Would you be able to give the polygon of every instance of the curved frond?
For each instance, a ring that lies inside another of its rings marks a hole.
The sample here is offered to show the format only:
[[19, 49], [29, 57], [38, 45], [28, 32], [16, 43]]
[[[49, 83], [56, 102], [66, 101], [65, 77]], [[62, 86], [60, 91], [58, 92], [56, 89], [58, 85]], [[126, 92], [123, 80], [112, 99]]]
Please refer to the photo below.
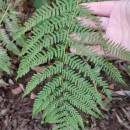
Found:
[[[39, 84], [43, 86], [42, 90], [38, 94], [35, 100], [33, 108], [33, 116], [37, 115], [39, 112], [43, 111], [42, 119], [42, 123], [51, 123], [56, 124], [53, 130], [78, 130], [80, 129], [85, 130], [84, 126], [84, 122], [82, 118], [81, 112], [89, 114], [97, 118], [102, 118], [103, 116], [102, 112], [100, 111], [99, 107], [106, 107], [105, 103], [102, 100], [100, 93], [104, 93], [111, 101], [111, 96], [108, 87], [109, 85], [106, 80], [103, 79], [101, 73], [96, 71], [96, 66], [99, 66], [101, 70], [108, 74], [115, 80], [124, 85], [126, 85], [122, 78], [120, 72], [110, 63], [103, 57], [97, 56], [97, 52], [94, 52], [92, 46], [94, 46], [101, 42], [103, 44], [98, 44], [104, 49], [108, 48], [109, 52], [113, 46], [116, 50], [117, 51], [113, 50], [113, 53], [119, 55], [122, 53], [124, 57], [128, 58], [128, 54], [125, 49], [116, 49], [117, 47], [113, 44], [108, 46], [108, 41], [103, 41], [102, 33], [101, 35], [102, 30], [98, 30], [96, 31], [88, 26], [87, 27], [81, 24], [82, 23], [75, 18], [78, 17], [85, 17], [90, 19], [94, 21], [99, 25], [99, 19], [92, 15], [90, 10], [80, 6], [80, 2], [85, 2], [85, 0], [56, 0], [56, 3], [51, 2], [51, 6], [47, 4], [36, 11], [36, 12], [24, 25], [16, 37], [16, 39], [26, 32], [32, 30], [32, 36], [27, 40], [23, 46], [21, 54], [23, 58], [20, 65], [17, 78], [21, 77], [30, 71], [34, 67], [41, 65], [44, 65], [46, 68], [41, 72], [33, 75], [31, 79], [28, 83], [24, 93], [24, 97], [28, 94]], [[77, 55], [69, 52], [71, 46], [77, 48]], [[89, 39], [85, 42], [86, 37]], [[119, 50], [121, 53], [119, 54]], [[47, 80], [49, 77], [49, 81]]]

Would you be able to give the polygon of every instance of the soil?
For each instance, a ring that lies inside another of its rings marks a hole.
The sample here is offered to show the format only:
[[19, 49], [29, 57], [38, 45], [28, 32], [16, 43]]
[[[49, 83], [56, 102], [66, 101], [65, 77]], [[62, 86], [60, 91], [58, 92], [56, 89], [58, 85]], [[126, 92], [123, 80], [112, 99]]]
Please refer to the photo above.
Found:
[[[36, 72], [32, 70], [31, 72], [16, 82], [16, 73], [11, 76], [4, 73], [2, 74], [2, 78], [8, 85], [0, 87], [0, 130], [52, 130], [52, 126], [48, 124], [46, 125], [42, 125], [40, 121], [41, 115], [42, 114], [40, 114], [32, 119], [32, 108], [34, 99], [37, 93], [37, 90], [36, 90], [28, 96], [24, 98], [22, 98], [23, 90], [24, 89], [32, 74], [36, 73]], [[105, 97], [103, 95], [102, 97], [104, 101], [107, 105], [108, 106], [108, 110], [103, 109], [102, 111], [104, 114], [104, 118], [99, 120], [89, 116], [86, 117], [86, 130], [130, 130], [130, 90], [129, 88], [125, 88], [119, 84], [115, 83], [113, 80], [108, 77], [104, 77], [108, 79], [109, 83], [109, 88], [111, 92], [113, 98], [111, 102]], [[32, 1], [27, 1], [21, 6], [19, 10], [21, 9], [21, 20], [24, 22], [34, 11], [35, 10], [32, 5], [33, 1], [31, 0]], [[130, 86], [130, 77], [122, 68], [122, 67], [118, 61], [119, 60], [115, 60], [114, 62], [116, 66], [120, 69], [124, 78], [129, 86]], [[17, 62], [18, 64], [17, 58], [14, 57], [14, 71], [18, 66]], [[126, 62], [122, 61], [123, 63], [127, 64]]]

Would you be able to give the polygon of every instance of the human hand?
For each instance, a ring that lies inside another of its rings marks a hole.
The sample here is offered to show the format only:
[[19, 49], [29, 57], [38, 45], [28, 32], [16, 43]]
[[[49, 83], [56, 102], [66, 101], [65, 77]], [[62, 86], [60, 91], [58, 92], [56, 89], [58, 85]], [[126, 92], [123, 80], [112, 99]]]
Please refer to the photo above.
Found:
[[[101, 26], [104, 31], [104, 38], [112, 40], [116, 44], [120, 44], [120, 46], [126, 48], [129, 52], [130, 50], [130, 0], [123, 0], [119, 1], [110, 1], [100, 2], [82, 3], [81, 5], [87, 8], [89, 7], [93, 12], [93, 14], [99, 17], [101, 22]], [[96, 24], [92, 21], [88, 19], [82, 18], [77, 18], [85, 25], [91, 25], [89, 26], [96, 29], [97, 28]], [[94, 48], [97, 52], [98, 50], [98, 54], [101, 55], [113, 56], [111, 53], [107, 54], [105, 54], [102, 50], [101, 52], [100, 46], [96, 46], [98, 47]], [[76, 53], [76, 48], [70, 48], [70, 50], [72, 53]]]

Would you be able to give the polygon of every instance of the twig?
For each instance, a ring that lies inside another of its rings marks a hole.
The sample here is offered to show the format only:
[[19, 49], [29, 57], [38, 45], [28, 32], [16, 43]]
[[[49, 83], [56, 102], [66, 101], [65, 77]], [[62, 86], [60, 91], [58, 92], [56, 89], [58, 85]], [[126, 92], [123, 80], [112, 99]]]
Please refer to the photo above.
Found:
[[11, 6], [11, 4], [9, 4], [7, 8], [0, 21], [0, 26], [7, 13]]

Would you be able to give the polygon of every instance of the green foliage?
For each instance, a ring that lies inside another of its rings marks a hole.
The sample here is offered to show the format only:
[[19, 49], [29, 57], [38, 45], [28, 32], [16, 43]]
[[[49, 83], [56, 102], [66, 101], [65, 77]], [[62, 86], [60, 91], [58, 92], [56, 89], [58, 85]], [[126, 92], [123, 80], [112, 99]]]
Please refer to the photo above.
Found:
[[39, 9], [41, 6], [45, 4], [49, 4], [50, 2], [50, 0], [34, 0], [34, 7], [37, 9]]
[[0, 46], [1, 50], [4, 50], [2, 51], [0, 53], [1, 53], [0, 58], [1, 59], [0, 62], [1, 62], [0, 65], [0, 69], [9, 73], [11, 72], [9, 70], [10, 66], [10, 62], [9, 64], [10, 59], [7, 55], [6, 50], [5, 51], [4, 48], [8, 50], [9, 51], [13, 52], [15, 55], [19, 55], [20, 53], [20, 52], [17, 46], [18, 45], [22, 46], [24, 44], [24, 40], [22, 36], [16, 40], [14, 40], [16, 35], [19, 30], [20, 26], [21, 28], [20, 22], [17, 17], [17, 13], [14, 9], [13, 5], [9, 4], [10, 3], [3, 1], [5, 0], [0, 0], [0, 40], [1, 44]]
[[[98, 19], [90, 13], [92, 12], [87, 9], [85, 9], [79, 5], [81, 2], [85, 2], [85, 0], [57, 0], [56, 3], [51, 3], [51, 6], [47, 4], [39, 9], [37, 11], [24, 25], [21, 29], [19, 33], [16, 37], [16, 39], [25, 33], [33, 28], [32, 35], [25, 43], [22, 50], [21, 55], [23, 57], [19, 67], [18, 74], [18, 78], [22, 77], [30, 71], [33, 67], [43, 64], [47, 66], [43, 71], [33, 75], [25, 90], [24, 95], [25, 96], [31, 92], [37, 85], [41, 83], [43, 85], [43, 89], [39, 93], [34, 103], [33, 110], [33, 116], [44, 110], [42, 118], [42, 123], [53, 123], [57, 125], [52, 130], [74, 130], [85, 129], [82, 117], [80, 114], [81, 112], [90, 114], [98, 118], [103, 117], [102, 113], [97, 106], [106, 107], [102, 100], [100, 96], [99, 89], [111, 100], [111, 96], [108, 89], [108, 83], [102, 77], [98, 71], [97, 73], [96, 67], [98, 66], [115, 80], [121, 84], [126, 85], [122, 78], [120, 72], [110, 63], [103, 57], [99, 57], [96, 52], [93, 51], [93, 47], [89, 46], [90, 45], [83, 42], [85, 37], [89, 37], [88, 41], [93, 43], [93, 46], [97, 43], [103, 43], [100, 44], [101, 48], [106, 49], [112, 53], [119, 56], [128, 59], [130, 54], [123, 48], [119, 48], [113, 44], [108, 42], [103, 39], [101, 30], [96, 31], [88, 27], [81, 26], [80, 22], [75, 18], [78, 16], [85, 17], [93, 20], [99, 24]], [[77, 48], [77, 54], [80, 54], [80, 56], [69, 52], [70, 47], [73, 47]], [[81, 38], [78, 42], [75, 38], [69, 35], [73, 33], [77, 33]], [[44, 86], [43, 82], [47, 80]]]
[[11, 62], [10, 64], [10, 59], [5, 50], [5, 48], [4, 50], [1, 46], [0, 49], [0, 70], [2, 70], [8, 73], [9, 75], [11, 72], [11, 70], [9, 69]]

